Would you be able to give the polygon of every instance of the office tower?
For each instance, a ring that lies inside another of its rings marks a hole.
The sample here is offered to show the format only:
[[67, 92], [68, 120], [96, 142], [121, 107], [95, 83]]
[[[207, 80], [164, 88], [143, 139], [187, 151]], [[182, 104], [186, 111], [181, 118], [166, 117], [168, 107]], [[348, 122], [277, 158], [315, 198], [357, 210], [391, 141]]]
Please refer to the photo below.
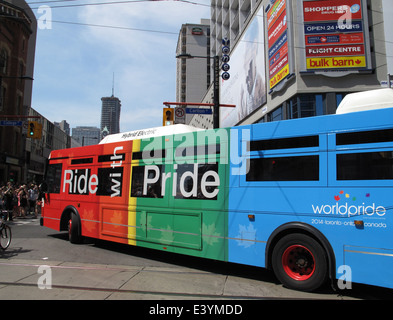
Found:
[[120, 121], [121, 101], [116, 97], [112, 93], [112, 97], [105, 97], [101, 98], [102, 102], [101, 121], [100, 129], [101, 133], [101, 139], [105, 137], [106, 135], [111, 134], [120, 133]]
[[213, 61], [208, 58], [210, 55], [210, 23], [208, 19], [201, 19], [201, 24], [183, 24], [180, 31], [177, 45], [176, 54], [178, 55], [187, 53], [194, 57], [198, 57], [200, 58], [188, 59], [177, 59], [177, 65], [176, 90], [176, 98], [177, 102], [201, 102], [211, 82], [211, 65]]

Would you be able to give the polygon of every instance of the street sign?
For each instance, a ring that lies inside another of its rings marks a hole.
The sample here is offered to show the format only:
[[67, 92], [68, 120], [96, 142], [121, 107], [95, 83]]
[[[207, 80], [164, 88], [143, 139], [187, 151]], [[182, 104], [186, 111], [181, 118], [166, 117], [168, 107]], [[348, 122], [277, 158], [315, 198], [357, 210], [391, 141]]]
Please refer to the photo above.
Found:
[[175, 107], [175, 123], [178, 124], [185, 124], [185, 107]]
[[0, 126], [21, 126], [23, 125], [23, 121], [13, 120], [1, 120], [0, 122]]
[[206, 114], [204, 115], [212, 114], [212, 110], [209, 108], [186, 108], [186, 113], [189, 114]]

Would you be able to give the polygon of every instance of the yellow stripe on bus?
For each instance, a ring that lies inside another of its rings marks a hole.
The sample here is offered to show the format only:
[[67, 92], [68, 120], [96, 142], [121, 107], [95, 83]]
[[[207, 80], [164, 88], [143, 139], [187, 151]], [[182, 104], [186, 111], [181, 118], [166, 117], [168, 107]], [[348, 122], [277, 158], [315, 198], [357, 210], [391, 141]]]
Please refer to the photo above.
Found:
[[[128, 210], [128, 244], [136, 246], [136, 212], [137, 198], [133, 197], [129, 197]], [[136, 152], [140, 151], [140, 144], [141, 140], [133, 140], [132, 152]], [[130, 189], [131, 191], [132, 183], [132, 167], [131, 165], [130, 174], [130, 179], [129, 186], [130, 184]], [[139, 161], [137, 161], [138, 165]]]

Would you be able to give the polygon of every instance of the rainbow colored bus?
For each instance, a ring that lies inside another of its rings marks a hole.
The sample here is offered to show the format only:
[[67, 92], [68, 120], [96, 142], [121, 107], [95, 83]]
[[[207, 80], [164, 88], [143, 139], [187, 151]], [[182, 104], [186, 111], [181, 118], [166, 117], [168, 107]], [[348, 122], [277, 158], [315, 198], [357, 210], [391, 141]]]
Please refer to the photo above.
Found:
[[201, 130], [182, 125], [143, 130], [108, 136], [98, 145], [53, 151], [50, 156], [46, 177], [47, 191], [42, 213], [42, 225], [60, 231], [69, 231], [70, 242], [80, 242], [84, 237], [88, 237], [188, 255], [272, 269], [279, 280], [287, 287], [299, 290], [310, 291], [317, 289], [329, 279], [334, 283], [354, 282], [393, 288], [393, 108], [290, 120], [211, 130]]

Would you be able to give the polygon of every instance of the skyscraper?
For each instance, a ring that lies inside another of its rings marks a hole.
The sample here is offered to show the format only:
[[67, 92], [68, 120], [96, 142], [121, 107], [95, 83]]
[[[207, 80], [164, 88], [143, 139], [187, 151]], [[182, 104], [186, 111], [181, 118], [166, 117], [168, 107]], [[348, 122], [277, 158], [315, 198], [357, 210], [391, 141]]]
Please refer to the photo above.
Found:
[[186, 59], [177, 59], [177, 65], [176, 90], [176, 102], [201, 102], [207, 90], [211, 83], [210, 71], [213, 60], [207, 59], [210, 55], [210, 21], [207, 19], [201, 19], [201, 24], [183, 24], [179, 33], [178, 43], [177, 44], [176, 55], [185, 54], [189, 54], [192, 56], [198, 56], [206, 58]]
[[101, 98], [102, 102], [101, 121], [100, 129], [101, 135], [101, 139], [105, 137], [108, 134], [120, 133], [120, 121], [121, 101], [116, 97], [112, 93], [112, 97], [105, 97]]

